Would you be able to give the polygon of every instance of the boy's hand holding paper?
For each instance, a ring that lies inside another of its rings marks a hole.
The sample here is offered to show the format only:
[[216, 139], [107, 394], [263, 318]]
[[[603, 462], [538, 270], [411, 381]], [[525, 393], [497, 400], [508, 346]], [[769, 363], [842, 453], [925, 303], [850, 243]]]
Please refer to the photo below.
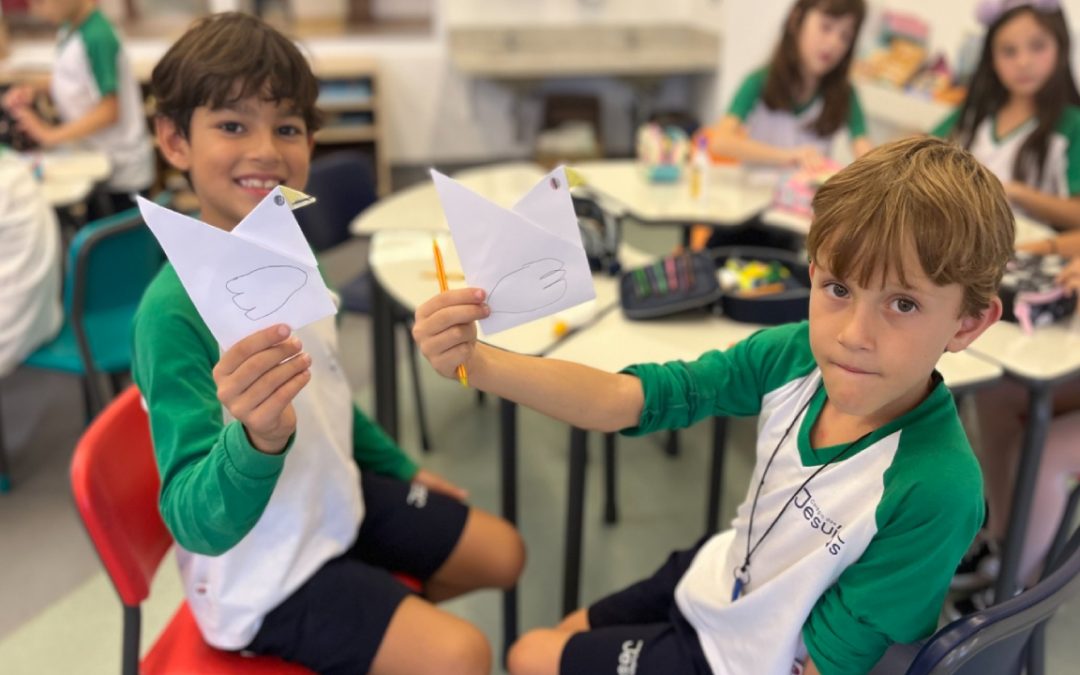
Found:
[[140, 197], [137, 202], [144, 219], [160, 243], [201, 317], [224, 350], [257, 330], [281, 323], [296, 329], [337, 312], [336, 308], [318, 270], [315, 258], [291, 210], [312, 202], [312, 197], [280, 185], [272, 191], [230, 233], [168, 209]]
[[468, 285], [484, 289], [491, 312], [489, 317], [479, 321], [481, 330], [488, 335], [552, 314], [596, 297], [569, 190], [569, 182], [562, 166], [547, 175], [509, 210], [498, 206], [437, 171], [431, 171]]

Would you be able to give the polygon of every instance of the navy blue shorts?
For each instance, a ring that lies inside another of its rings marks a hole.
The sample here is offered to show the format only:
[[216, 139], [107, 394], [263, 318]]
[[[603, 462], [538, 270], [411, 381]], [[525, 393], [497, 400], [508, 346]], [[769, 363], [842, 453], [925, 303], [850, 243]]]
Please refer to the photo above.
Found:
[[448, 559], [461, 536], [470, 507], [446, 495], [430, 491], [419, 485], [366, 473], [361, 477], [366, 512], [355, 544], [342, 555], [327, 562], [295, 592], [265, 616], [259, 632], [245, 651], [276, 655], [320, 673], [350, 675], [368, 672], [395, 610], [411, 591], [389, 572], [402, 572], [425, 583]]
[[560, 675], [592, 675], [596, 673], [624, 673], [638, 675], [712, 675], [696, 632], [679, 610], [675, 601], [675, 588], [705, 540], [703, 539], [690, 549], [672, 553], [667, 560], [652, 576], [600, 600], [588, 608], [590, 631], [574, 634], [567, 643], [560, 659]]

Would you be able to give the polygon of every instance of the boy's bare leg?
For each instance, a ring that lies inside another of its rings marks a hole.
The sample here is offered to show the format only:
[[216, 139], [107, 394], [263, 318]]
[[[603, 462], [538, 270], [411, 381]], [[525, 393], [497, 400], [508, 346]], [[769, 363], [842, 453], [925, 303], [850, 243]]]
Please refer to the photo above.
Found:
[[491, 649], [484, 635], [473, 625], [436, 607], [423, 599], [408, 595], [395, 611], [369, 671], [373, 675], [490, 675], [492, 663]]
[[573, 633], [582, 632], [590, 630], [587, 608], [580, 608], [566, 616], [559, 624], [556, 629], [561, 631]]
[[558, 675], [562, 653], [568, 641], [577, 631], [566, 631], [559, 628], [552, 629], [538, 629], [526, 632], [511, 648], [507, 658], [509, 675]]
[[519, 533], [506, 521], [482, 510], [471, 508], [462, 535], [450, 556], [428, 582], [425, 591], [426, 597], [433, 602], [440, 602], [479, 588], [511, 588], [516, 584], [525, 563], [525, 548]]

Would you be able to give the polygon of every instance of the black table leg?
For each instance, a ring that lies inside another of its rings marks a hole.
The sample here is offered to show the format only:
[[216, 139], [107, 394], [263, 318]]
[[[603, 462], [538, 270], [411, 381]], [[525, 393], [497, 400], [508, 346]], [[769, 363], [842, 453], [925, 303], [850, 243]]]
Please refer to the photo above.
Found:
[[376, 421], [389, 436], [396, 440], [398, 435], [397, 382], [395, 330], [393, 311], [393, 301], [375, 278], [372, 288], [372, 330], [373, 366], [375, 385], [375, 399], [374, 404]]
[[1029, 384], [1030, 397], [1027, 424], [1014, 488], [1006, 538], [1001, 555], [1001, 567], [995, 587], [995, 602], [1000, 602], [1012, 597], [1015, 593], [1021, 580], [1017, 579], [1019, 565], [1037, 476], [1052, 416], [1052, 391], [1049, 386], [1040, 384]]
[[[501, 486], [502, 516], [513, 525], [517, 526], [517, 434], [516, 415], [517, 407], [514, 402], [506, 399], [500, 399], [501, 470]], [[503, 626], [504, 630], [503, 649], [503, 663], [505, 664], [509, 648], [516, 641], [518, 634], [518, 590], [516, 585], [503, 593]]]
[[587, 455], [587, 431], [572, 427], [570, 435], [570, 447], [568, 463], [568, 493], [564, 570], [563, 599], [563, 616], [568, 615], [578, 608], [579, 603], [582, 550], [585, 470]]

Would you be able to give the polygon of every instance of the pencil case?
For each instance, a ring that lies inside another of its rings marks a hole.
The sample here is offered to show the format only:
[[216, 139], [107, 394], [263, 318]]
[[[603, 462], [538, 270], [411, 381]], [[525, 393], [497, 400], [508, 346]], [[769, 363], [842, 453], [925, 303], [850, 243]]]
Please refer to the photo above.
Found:
[[1020, 325], [1024, 332], [1030, 334], [1038, 327], [1050, 324], [1073, 315], [1077, 306], [1077, 295], [1057, 284], [1056, 279], [1068, 261], [1057, 255], [1038, 256], [1023, 252], [1017, 252], [1007, 265], [999, 291], [1003, 306], [1003, 319]]
[[720, 290], [713, 261], [708, 251], [667, 256], [649, 265], [624, 272], [620, 278], [620, 304], [626, 317], [634, 320], [658, 318], [696, 309], [708, 308], [718, 299]]
[[735, 321], [766, 325], [772, 325], [800, 321], [808, 318], [810, 286], [809, 265], [805, 259], [793, 253], [780, 249], [745, 246], [741, 247], [723, 247], [710, 250], [714, 264], [722, 278], [732, 262], [741, 261], [744, 267], [761, 266], [771, 275], [760, 279], [761, 283], [749, 287], [726, 283], [721, 284], [720, 294], [713, 308], [715, 313]]

